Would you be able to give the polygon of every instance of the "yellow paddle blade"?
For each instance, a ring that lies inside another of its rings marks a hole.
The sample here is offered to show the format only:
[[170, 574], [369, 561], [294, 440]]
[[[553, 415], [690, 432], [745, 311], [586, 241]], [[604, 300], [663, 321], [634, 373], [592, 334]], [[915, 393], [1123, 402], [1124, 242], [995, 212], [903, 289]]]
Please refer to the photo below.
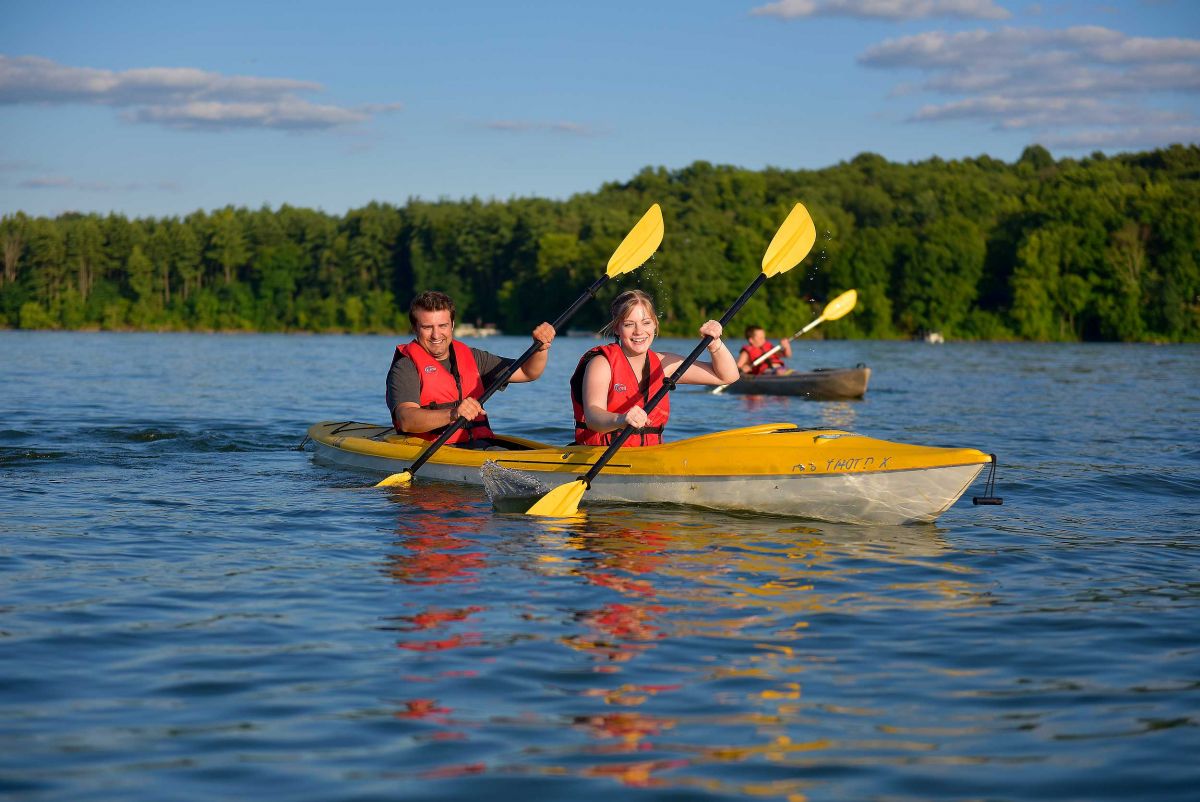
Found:
[[769, 278], [789, 270], [806, 257], [813, 247], [816, 237], [815, 226], [809, 213], [803, 204], [797, 203], [774, 236], [764, 255], [762, 263], [762, 272]]
[[580, 479], [560, 485], [547, 493], [526, 511], [527, 515], [554, 517], [568, 517], [577, 514], [579, 505], [588, 486]]
[[855, 307], [857, 300], [857, 293], [855, 289], [850, 289], [829, 302], [822, 313], [821, 317], [830, 321], [838, 319], [848, 313]]
[[407, 470], [386, 477], [375, 485], [375, 487], [388, 487], [404, 485], [408, 484], [412, 482], [412, 474]]
[[660, 206], [655, 202], [619, 245], [611, 257], [606, 271], [609, 278], [615, 277], [639, 267], [650, 258], [660, 245], [664, 234], [664, 224]]

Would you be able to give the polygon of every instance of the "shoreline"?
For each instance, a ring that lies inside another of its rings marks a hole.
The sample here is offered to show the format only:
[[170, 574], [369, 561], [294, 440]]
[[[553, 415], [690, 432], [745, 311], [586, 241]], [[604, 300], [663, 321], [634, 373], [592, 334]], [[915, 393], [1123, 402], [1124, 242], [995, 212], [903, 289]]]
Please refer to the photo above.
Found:
[[[39, 332], [97, 334], [184, 334], [242, 336], [266, 335], [305, 336], [383, 336], [410, 337], [412, 332], [393, 330], [351, 331], [337, 329], [325, 330], [311, 330], [295, 329], [272, 331], [237, 329], [209, 329], [139, 328], [125, 327], [114, 329], [87, 327], [77, 329], [0, 327], [0, 334], [12, 332]], [[806, 339], [805, 342], [907, 342], [921, 346], [938, 346], [968, 343], [1065, 345], [1116, 344], [1159, 346], [1199, 344], [1200, 340], [1169, 341], [1165, 340], [1037, 340], [1011, 339], [975, 339], [953, 338], [931, 343], [918, 337], [900, 336], [889, 338], [830, 338], [817, 336]], [[528, 332], [512, 333], [498, 331], [479, 334], [472, 329], [464, 330], [456, 328], [455, 336], [463, 338], [510, 337], [526, 336]], [[601, 339], [598, 334], [576, 331], [557, 335], [571, 339]], [[694, 337], [692, 333], [678, 333], [662, 332], [660, 338], [687, 339]], [[731, 343], [738, 342], [741, 338], [734, 338]]]

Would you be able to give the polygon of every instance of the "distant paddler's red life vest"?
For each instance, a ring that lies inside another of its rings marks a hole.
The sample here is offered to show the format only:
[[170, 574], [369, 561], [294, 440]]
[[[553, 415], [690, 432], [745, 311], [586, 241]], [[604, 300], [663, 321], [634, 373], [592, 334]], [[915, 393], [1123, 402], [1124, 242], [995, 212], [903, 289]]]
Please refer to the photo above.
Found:
[[[640, 390], [639, 380], [618, 343], [593, 347], [583, 355], [571, 379], [570, 385], [575, 424], [575, 444], [609, 445], [621, 430], [602, 433], [587, 429], [583, 405], [583, 378], [588, 361], [598, 356], [607, 358], [612, 376], [607, 399], [607, 411], [623, 414], [635, 405], [645, 408], [648, 399], [662, 387], [664, 377], [660, 358], [653, 352], [648, 352], [649, 381], [645, 396]], [[628, 438], [624, 445], [643, 446], [656, 445], [662, 443], [662, 434], [670, 415], [670, 398], [668, 393], [654, 409], [649, 412], [647, 425]]]
[[[405, 345], [397, 346], [398, 352], [413, 362], [420, 378], [420, 407], [427, 409], [449, 409], [466, 397], [478, 399], [483, 395], [484, 389], [477, 365], [469, 348], [457, 340], [452, 340], [449, 358], [451, 370], [447, 370], [415, 340]], [[493, 433], [486, 415], [481, 413], [476, 419], [467, 423], [452, 435], [446, 443], [453, 444], [492, 437]], [[432, 442], [437, 439], [445, 427], [421, 433], [406, 433]], [[399, 432], [399, 420], [395, 424]]]
[[775, 347], [770, 341], [764, 341], [763, 345], [757, 348], [748, 344], [742, 346], [741, 351], [749, 356], [751, 366], [750, 371], [751, 375], [759, 375], [769, 370], [784, 367], [784, 362], [777, 352], [757, 366], [753, 364], [755, 360]]

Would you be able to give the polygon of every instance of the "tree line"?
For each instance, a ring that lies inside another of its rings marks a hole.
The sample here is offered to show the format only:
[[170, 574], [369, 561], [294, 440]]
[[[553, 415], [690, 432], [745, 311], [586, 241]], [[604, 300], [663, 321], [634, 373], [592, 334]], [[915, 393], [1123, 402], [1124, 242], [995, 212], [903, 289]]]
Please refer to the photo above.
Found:
[[524, 333], [541, 320], [552, 319], [603, 271], [613, 250], [652, 202], [661, 203], [667, 228], [663, 245], [650, 263], [611, 285], [573, 321], [572, 327], [598, 329], [613, 294], [638, 285], [656, 297], [664, 333], [691, 335], [702, 320], [721, 314], [759, 270], [762, 252], [794, 202], [804, 201], [817, 226], [818, 242], [804, 265], [772, 280], [739, 314], [735, 327], [758, 322], [778, 337], [813, 319], [824, 302], [851, 286], [860, 292], [856, 312], [823, 327], [825, 337], [897, 338], [935, 330], [950, 338], [1056, 341], [1200, 341], [1200, 147], [1177, 145], [1147, 152], [1057, 160], [1036, 144], [1012, 164], [986, 157], [899, 164], [870, 153], [822, 170], [744, 169], [698, 162], [681, 169], [646, 168], [631, 179], [560, 201], [532, 198], [370, 204], [340, 216], [288, 206], [255, 210], [231, 207], [164, 219], [69, 213], [50, 218], [13, 213], [0, 218], [0, 328], [382, 332], [407, 330], [408, 299], [424, 289], [439, 289], [456, 297], [460, 322], [491, 323], [507, 332]]

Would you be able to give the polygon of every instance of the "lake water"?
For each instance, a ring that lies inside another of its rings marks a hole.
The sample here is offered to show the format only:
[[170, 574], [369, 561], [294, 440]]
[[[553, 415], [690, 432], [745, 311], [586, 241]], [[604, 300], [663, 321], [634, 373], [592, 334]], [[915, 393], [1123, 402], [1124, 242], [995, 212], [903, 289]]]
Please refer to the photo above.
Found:
[[[0, 795], [27, 800], [375, 799], [1196, 800], [1200, 786], [1200, 346], [818, 342], [798, 344], [793, 368], [868, 364], [875, 370], [866, 400], [846, 404], [716, 395], [682, 387], [672, 398], [671, 438], [765, 421], [832, 426], [904, 442], [975, 447], [998, 454], [1000, 507], [972, 507], [983, 480], [932, 526], [863, 527], [665, 507], [594, 507], [580, 521], [558, 522], [495, 512], [479, 489], [424, 481], [393, 491], [369, 489], [371, 478], [316, 465], [300, 445], [308, 425], [323, 419], [385, 421], [383, 390], [394, 338], [0, 332]], [[501, 392], [487, 405], [498, 430], [559, 443], [570, 438], [566, 377], [589, 340], [559, 338], [543, 381]], [[514, 356], [528, 340], [501, 337], [475, 343]]]

